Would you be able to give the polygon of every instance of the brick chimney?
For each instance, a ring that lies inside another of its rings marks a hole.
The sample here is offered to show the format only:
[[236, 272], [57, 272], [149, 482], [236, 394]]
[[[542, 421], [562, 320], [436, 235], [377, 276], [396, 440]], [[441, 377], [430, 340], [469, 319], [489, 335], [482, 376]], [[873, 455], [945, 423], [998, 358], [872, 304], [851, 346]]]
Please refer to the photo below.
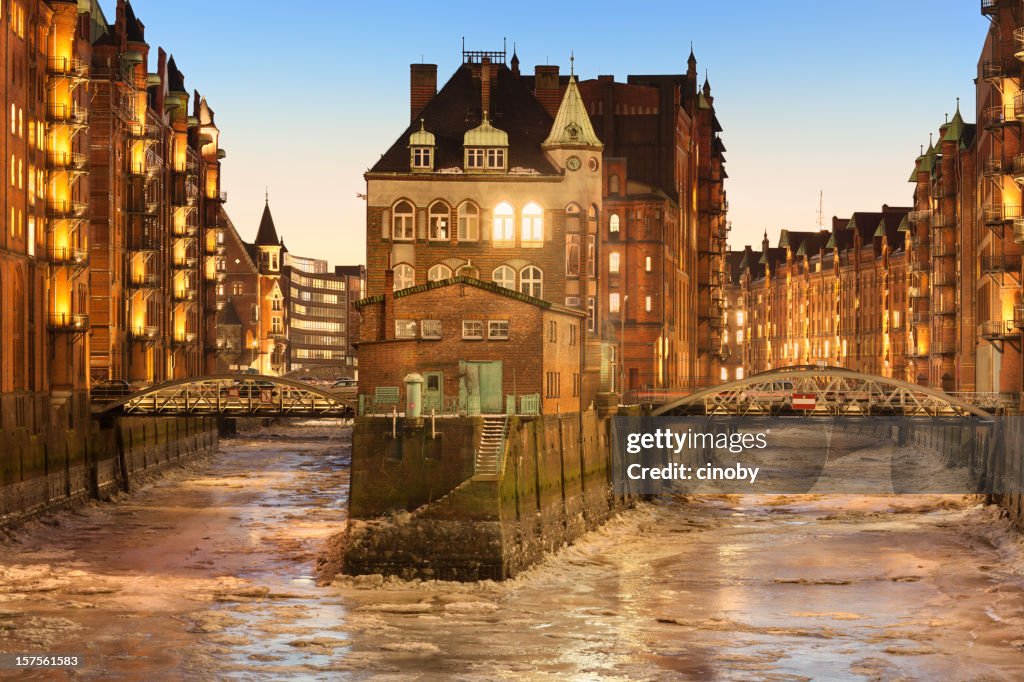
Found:
[[491, 86], [491, 63], [489, 57], [484, 57], [481, 61], [480, 77], [481, 79], [481, 117], [485, 111], [490, 114], [491, 110], [491, 100], [490, 96]]
[[535, 69], [535, 86], [534, 95], [551, 116], [555, 117], [561, 102], [562, 95], [559, 80], [559, 65], [537, 65]]
[[415, 122], [425, 107], [437, 92], [437, 64], [410, 64], [410, 121]]

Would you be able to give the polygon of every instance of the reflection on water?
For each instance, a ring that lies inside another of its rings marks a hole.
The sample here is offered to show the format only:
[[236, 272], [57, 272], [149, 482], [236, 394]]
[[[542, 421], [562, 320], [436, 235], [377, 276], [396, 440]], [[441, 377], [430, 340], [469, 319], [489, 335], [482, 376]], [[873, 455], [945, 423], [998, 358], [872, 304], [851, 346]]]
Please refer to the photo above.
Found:
[[224, 443], [220, 457], [167, 477], [117, 504], [92, 507], [25, 528], [0, 553], [0, 650], [83, 652], [89, 663], [78, 679], [372, 679], [610, 679], [799, 679], [803, 678], [1014, 679], [1024, 664], [1024, 595], [1019, 547], [996, 512], [963, 497], [725, 496], [663, 500], [632, 510], [508, 584], [409, 583], [372, 576], [339, 579], [330, 587], [315, 587], [311, 573], [328, 537], [344, 525], [349, 440], [347, 428], [305, 425]]

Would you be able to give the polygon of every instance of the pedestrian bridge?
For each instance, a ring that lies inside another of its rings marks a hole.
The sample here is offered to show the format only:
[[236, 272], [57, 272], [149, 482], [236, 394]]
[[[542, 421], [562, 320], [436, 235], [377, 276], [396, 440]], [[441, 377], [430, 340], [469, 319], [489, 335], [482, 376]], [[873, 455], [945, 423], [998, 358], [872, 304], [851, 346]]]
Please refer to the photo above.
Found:
[[112, 402], [95, 406], [94, 413], [98, 415], [123, 414], [141, 416], [206, 415], [330, 418], [353, 416], [355, 404], [350, 393], [345, 393], [282, 377], [234, 373], [168, 381], [136, 392]]
[[959, 397], [896, 379], [871, 375], [836, 367], [802, 367], [770, 371], [698, 391], [685, 396], [662, 401], [654, 411], [655, 416], [715, 415], [730, 416], [887, 416], [944, 418], [951, 417], [992, 419], [992, 414]]

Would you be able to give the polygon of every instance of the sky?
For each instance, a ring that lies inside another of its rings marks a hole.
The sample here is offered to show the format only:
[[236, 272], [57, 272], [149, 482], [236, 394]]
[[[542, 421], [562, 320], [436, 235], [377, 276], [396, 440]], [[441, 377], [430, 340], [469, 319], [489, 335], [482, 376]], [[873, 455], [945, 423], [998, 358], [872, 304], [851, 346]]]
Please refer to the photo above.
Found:
[[[732, 248], [759, 244], [765, 229], [774, 243], [780, 229], [815, 230], [822, 191], [825, 217], [911, 203], [909, 176], [921, 146], [955, 108], [958, 96], [965, 121], [976, 121], [973, 80], [987, 24], [975, 0], [862, 0], [851, 2], [734, 0], [730, 3], [684, 0], [671, 3], [573, 2], [446, 2], [424, 3], [237, 0], [134, 0], [133, 6], [146, 27], [147, 42], [173, 53], [190, 89], [198, 89], [214, 109], [226, 155], [222, 188], [228, 192], [227, 211], [243, 239], [254, 239], [267, 190], [277, 228], [291, 252], [344, 264], [364, 262], [365, 242], [364, 173], [408, 125], [409, 63], [437, 63], [439, 88], [460, 65], [463, 36], [467, 49], [500, 50], [504, 39], [517, 50], [524, 72], [538, 64], [557, 63], [567, 72], [571, 50], [581, 80], [611, 73], [620, 81], [631, 73], [683, 73], [692, 40], [700, 72], [709, 74], [725, 147]], [[99, 0], [111, 22], [116, 0]]]

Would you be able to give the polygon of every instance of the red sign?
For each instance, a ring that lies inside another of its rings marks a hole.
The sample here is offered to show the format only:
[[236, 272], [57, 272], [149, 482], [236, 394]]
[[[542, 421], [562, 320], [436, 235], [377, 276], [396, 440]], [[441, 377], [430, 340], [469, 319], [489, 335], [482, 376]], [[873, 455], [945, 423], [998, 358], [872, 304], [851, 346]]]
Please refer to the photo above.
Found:
[[816, 394], [798, 394], [794, 393], [792, 397], [792, 407], [796, 410], [814, 410], [816, 406]]

